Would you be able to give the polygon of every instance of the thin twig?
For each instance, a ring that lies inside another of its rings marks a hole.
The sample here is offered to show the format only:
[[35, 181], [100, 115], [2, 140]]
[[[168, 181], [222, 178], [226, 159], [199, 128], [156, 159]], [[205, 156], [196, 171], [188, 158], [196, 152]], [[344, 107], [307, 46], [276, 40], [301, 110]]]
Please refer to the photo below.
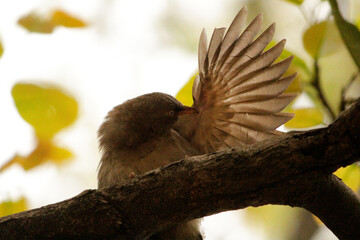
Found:
[[353, 100], [345, 100], [345, 94], [349, 89], [352, 84], [355, 80], [360, 74], [360, 72], [356, 72], [351, 78], [349, 82], [348, 82], [346, 86], [344, 86], [341, 92], [341, 96], [340, 111], [341, 112], [345, 110], [347, 104], [352, 103], [357, 99]]
[[334, 111], [332, 109], [327, 101], [323, 92], [320, 85], [319, 67], [317, 58], [316, 60], [315, 58], [314, 65], [314, 77], [312, 83], [313, 87], [314, 86], [318, 93], [319, 98], [323, 105], [326, 109], [328, 112], [332, 122], [336, 119], [336, 115]]

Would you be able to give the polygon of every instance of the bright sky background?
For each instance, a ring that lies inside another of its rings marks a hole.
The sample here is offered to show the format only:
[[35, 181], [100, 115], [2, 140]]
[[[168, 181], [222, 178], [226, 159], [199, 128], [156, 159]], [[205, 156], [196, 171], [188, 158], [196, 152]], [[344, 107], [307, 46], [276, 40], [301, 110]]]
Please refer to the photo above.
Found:
[[[106, 113], [114, 106], [128, 99], [145, 93], [157, 91], [174, 95], [197, 69], [197, 51], [191, 51], [170, 40], [172, 32], [165, 19], [180, 19], [189, 30], [182, 33], [188, 42], [197, 41], [203, 26], [207, 29], [209, 36], [213, 27], [228, 26], [235, 15], [246, 1], [224, 0], [153, 0], [149, 1], [139, 0], [124, 1], [120, 0], [14, 0], [10, 1], [0, 0], [0, 38], [5, 50], [0, 62], [0, 109], [1, 113], [0, 136], [0, 166], [16, 153], [26, 155], [34, 148], [33, 130], [19, 115], [13, 103], [10, 90], [14, 84], [20, 81], [56, 84], [75, 97], [78, 101], [80, 108], [79, 118], [74, 125], [57, 135], [59, 144], [72, 149], [76, 156], [76, 160], [60, 168], [47, 163], [27, 172], [16, 166], [0, 174], [0, 201], [8, 199], [16, 199], [23, 195], [28, 198], [32, 207], [38, 207], [69, 198], [88, 188], [96, 188], [96, 171], [99, 159], [96, 132]], [[60, 8], [88, 22], [90, 27], [83, 29], [74, 29], [58, 28], [51, 35], [29, 33], [17, 24], [18, 19], [32, 11], [46, 13], [55, 8]], [[265, 239], [263, 230], [247, 225], [244, 215], [229, 212], [205, 219], [203, 226], [208, 240], [223, 239]], [[300, 34], [304, 27], [300, 24], [298, 29], [284, 32], [288, 25], [296, 21], [301, 22], [302, 16], [296, 7], [290, 4], [284, 4], [279, 0], [263, 1], [267, 9], [264, 15], [266, 26], [275, 20], [278, 30], [276, 39], [288, 38], [287, 46], [306, 59], [306, 53], [296, 48], [301, 42]], [[279, 6], [287, 9], [284, 17], [273, 14]]]

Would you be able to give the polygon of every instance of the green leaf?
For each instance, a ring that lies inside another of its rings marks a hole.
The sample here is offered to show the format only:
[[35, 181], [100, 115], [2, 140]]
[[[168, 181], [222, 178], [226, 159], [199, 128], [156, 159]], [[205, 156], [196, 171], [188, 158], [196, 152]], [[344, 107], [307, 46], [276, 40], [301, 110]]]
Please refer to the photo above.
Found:
[[297, 5], [301, 5], [302, 4], [304, 0], [284, 0], [286, 1]]
[[176, 99], [182, 103], [187, 106], [192, 106], [193, 102], [192, 93], [192, 87], [195, 79], [198, 74], [199, 73], [195, 73], [189, 80], [180, 90], [176, 95]]
[[307, 128], [315, 126], [319, 124], [323, 123], [323, 115], [321, 111], [316, 108], [305, 108], [301, 109], [291, 110], [289, 112], [295, 113], [295, 117], [286, 123], [285, 124], [286, 127], [293, 128]]
[[26, 198], [23, 197], [16, 201], [5, 201], [1, 203], [0, 204], [0, 217], [6, 216], [12, 214], [27, 210], [28, 207], [27, 206], [28, 204]]
[[315, 24], [311, 26], [304, 32], [303, 37], [303, 44], [305, 49], [313, 58], [317, 59], [320, 57], [328, 56], [333, 54], [337, 52], [342, 44], [342, 40], [338, 30], [333, 20], [327, 20], [322, 22]]
[[337, 4], [336, 0], [329, 0], [332, 9], [332, 13], [334, 17], [339, 30], [344, 41], [354, 61], [360, 70], [360, 33], [356, 26], [348, 22], [342, 17]]
[[311, 26], [304, 32], [303, 37], [303, 44], [306, 51], [314, 58], [318, 58], [324, 39], [326, 32], [327, 25], [327, 21], [317, 23]]
[[38, 137], [47, 139], [53, 137], [57, 132], [73, 123], [77, 117], [78, 111], [78, 106], [76, 100], [59, 89], [55, 87], [44, 87], [33, 84], [17, 83], [12, 90], [12, 95], [18, 110], [23, 119], [33, 126]]

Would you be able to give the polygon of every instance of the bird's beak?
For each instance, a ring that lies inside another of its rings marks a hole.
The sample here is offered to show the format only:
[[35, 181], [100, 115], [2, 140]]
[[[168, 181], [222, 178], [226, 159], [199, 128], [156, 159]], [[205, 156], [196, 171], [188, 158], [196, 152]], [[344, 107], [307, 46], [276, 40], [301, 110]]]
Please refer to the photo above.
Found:
[[198, 110], [195, 108], [190, 107], [186, 106], [184, 106], [184, 109], [179, 112], [178, 113], [179, 117], [181, 115], [185, 115], [194, 113], [198, 113]]

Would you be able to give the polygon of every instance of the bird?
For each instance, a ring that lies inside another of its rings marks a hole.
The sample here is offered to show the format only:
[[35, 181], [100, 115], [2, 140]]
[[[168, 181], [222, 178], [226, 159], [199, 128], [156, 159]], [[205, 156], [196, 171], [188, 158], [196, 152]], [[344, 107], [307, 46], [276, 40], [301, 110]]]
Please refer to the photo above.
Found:
[[[283, 51], [286, 40], [280, 40], [273, 48], [265, 49], [274, 37], [275, 27], [275, 22], [259, 35], [262, 24], [262, 14], [257, 15], [242, 32], [247, 16], [247, 8], [243, 7], [237, 14], [227, 30], [223, 28], [215, 28], [208, 45], [205, 29], [200, 36], [198, 54], [198, 74], [194, 81], [192, 90], [193, 106], [185, 106], [172, 96], [164, 93], [155, 92], [136, 97], [114, 107], [106, 116], [98, 131], [99, 145], [101, 152], [101, 157], [98, 173], [98, 188], [101, 189], [112, 186], [149, 171], [182, 159], [186, 157], [214, 152], [228, 148], [240, 147], [262, 141], [283, 134], [277, 128], [294, 117], [293, 113], [280, 112], [297, 97], [297, 93], [283, 93], [296, 77], [296, 73], [284, 76], [292, 61], [293, 55], [281, 61], [276, 61]], [[200, 240], [204, 238], [200, 228], [200, 218], [171, 226], [147, 238], [153, 240]]]

